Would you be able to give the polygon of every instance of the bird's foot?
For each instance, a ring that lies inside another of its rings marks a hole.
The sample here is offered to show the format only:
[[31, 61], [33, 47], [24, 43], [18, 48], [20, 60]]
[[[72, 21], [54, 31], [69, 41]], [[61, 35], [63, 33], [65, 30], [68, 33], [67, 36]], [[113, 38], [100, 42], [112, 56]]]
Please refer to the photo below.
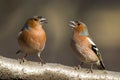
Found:
[[23, 62], [28, 61], [24, 58], [22, 59], [18, 59], [20, 64], [25, 63]]
[[87, 73], [93, 73], [93, 70], [91, 69], [87, 69]]
[[79, 65], [77, 66], [75, 66], [75, 70], [77, 70], [81, 69], [81, 66]]
[[39, 62], [41, 65], [42, 67], [44, 63], [45, 64], [47, 63], [41, 59], [40, 58], [40, 62]]

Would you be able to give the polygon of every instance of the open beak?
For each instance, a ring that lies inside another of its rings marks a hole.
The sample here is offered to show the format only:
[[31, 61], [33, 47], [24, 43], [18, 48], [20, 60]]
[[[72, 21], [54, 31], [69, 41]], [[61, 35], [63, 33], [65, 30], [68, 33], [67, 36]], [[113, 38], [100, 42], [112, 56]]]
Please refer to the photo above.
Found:
[[47, 19], [45, 18], [40, 18], [40, 22], [43, 23], [47, 23]]
[[69, 26], [71, 26], [73, 29], [76, 25], [75, 21], [70, 21]]

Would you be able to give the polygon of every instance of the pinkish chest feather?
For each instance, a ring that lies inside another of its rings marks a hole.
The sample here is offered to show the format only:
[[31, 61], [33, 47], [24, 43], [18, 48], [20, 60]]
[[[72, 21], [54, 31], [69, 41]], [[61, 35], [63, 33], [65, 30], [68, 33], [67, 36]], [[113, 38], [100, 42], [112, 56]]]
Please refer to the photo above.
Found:
[[82, 46], [80, 47], [85, 46], [90, 47], [90, 42], [89, 44], [88, 40], [86, 36], [80, 36], [80, 35], [76, 33], [76, 34], [73, 35], [73, 38], [76, 43], [77, 44]]

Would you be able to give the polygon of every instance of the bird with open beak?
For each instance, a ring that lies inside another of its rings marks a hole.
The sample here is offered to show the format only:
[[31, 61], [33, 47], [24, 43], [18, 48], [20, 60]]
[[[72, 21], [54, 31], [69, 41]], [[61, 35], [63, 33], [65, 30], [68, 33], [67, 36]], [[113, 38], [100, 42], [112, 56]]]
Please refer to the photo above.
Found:
[[100, 54], [99, 50], [96, 46], [96, 45], [91, 39], [89, 35], [87, 27], [83, 22], [77, 21], [70, 21], [70, 24], [68, 24], [72, 27], [73, 31], [73, 34], [71, 42], [72, 49], [74, 50], [76, 55], [81, 62], [83, 63], [90, 64], [91, 66], [90, 71], [93, 72], [92, 70], [93, 64], [97, 65], [98, 69], [104, 70], [105, 68], [102, 58], [101, 54]]

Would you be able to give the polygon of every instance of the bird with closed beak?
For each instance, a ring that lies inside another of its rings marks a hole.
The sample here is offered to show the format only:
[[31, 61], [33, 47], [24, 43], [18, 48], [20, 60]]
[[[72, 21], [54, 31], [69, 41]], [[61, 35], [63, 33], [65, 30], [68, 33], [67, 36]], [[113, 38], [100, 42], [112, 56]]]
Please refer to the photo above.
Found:
[[43, 28], [43, 24], [46, 23], [46, 19], [41, 16], [35, 16], [33, 17], [28, 19], [25, 24], [21, 30], [18, 35], [18, 40], [17, 38], [18, 42], [19, 45], [20, 49], [21, 50], [19, 50], [15, 53], [17, 54], [21, 52], [26, 54], [25, 55], [23, 58], [23, 62], [24, 60], [27, 56], [27, 55], [36, 54], [37, 54], [41, 63], [43, 64], [44, 62], [41, 57], [40, 55], [43, 50], [44, 50], [46, 42], [46, 33]]
[[75, 53], [79, 60], [83, 63], [90, 64], [91, 66], [90, 70], [88, 71], [93, 72], [92, 68], [94, 63], [98, 68], [98, 69], [103, 70], [105, 69], [104, 63], [103, 62], [102, 57], [100, 53], [98, 47], [97, 49], [96, 45], [91, 39], [89, 35], [87, 27], [83, 22], [77, 21], [70, 21], [70, 24], [69, 24], [72, 28], [73, 29], [73, 33], [71, 43], [72, 48], [75, 52]]

